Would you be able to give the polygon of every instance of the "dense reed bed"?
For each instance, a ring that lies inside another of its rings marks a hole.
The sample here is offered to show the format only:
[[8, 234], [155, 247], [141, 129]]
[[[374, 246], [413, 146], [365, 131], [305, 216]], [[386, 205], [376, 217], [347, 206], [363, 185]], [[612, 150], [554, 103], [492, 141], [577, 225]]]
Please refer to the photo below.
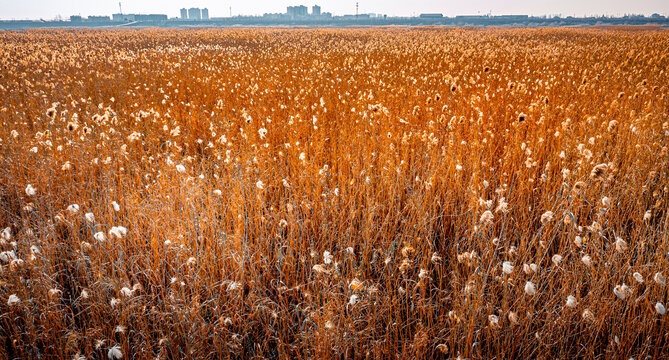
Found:
[[423, 29], [298, 30], [294, 29], [44, 31], [0, 32], [0, 346], [1, 358], [442, 358], [660, 358], [669, 356], [667, 317], [669, 262], [669, 88], [669, 32], [655, 29]]

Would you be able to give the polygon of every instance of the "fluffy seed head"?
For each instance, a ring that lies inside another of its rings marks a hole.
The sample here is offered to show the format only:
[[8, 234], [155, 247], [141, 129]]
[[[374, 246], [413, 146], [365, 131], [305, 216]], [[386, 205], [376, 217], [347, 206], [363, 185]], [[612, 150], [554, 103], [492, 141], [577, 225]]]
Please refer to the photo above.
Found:
[[628, 246], [627, 242], [621, 238], [619, 236], [616, 240], [615, 245], [616, 251], [620, 253], [621, 253], [627, 250]]
[[664, 305], [662, 303], [658, 302], [655, 305], [655, 309], [658, 315], [664, 315], [666, 311], [666, 309]]
[[629, 288], [624, 284], [622, 285], [616, 285], [613, 291], [616, 296], [621, 300], [625, 300], [626, 296], [627, 293]]
[[513, 271], [514, 267], [512, 263], [508, 261], [504, 261], [502, 265], [502, 271], [506, 274], [511, 274]]
[[530, 296], [534, 296], [536, 293], [536, 292], [534, 284], [530, 281], [529, 281], [525, 283], [524, 289], [525, 293]]
[[123, 358], [123, 355], [120, 346], [116, 345], [109, 349], [107, 356], [108, 355], [108, 360], [119, 360]]
[[11, 294], [8, 298], [7, 303], [10, 307], [18, 304], [21, 302], [20, 298], [15, 294]]
[[666, 285], [666, 281], [665, 278], [661, 272], [657, 272], [654, 276], [654, 278], [653, 278], [655, 282], [661, 285]]
[[551, 211], [545, 211], [541, 216], [541, 220], [540, 220], [542, 224], [545, 224], [553, 219], [554, 213]]

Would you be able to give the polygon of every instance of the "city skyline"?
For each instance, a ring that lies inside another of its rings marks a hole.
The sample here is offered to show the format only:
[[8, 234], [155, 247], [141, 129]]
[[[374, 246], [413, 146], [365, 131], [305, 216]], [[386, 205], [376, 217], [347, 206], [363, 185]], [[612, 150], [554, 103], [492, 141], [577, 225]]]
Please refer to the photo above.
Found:
[[[428, 0], [417, 0], [413, 2], [387, 1], [369, 0], [371, 1], [358, 1], [358, 13], [369, 13], [386, 14], [390, 16], [416, 16], [422, 13], [442, 13], [446, 16], [465, 15], [482, 15], [490, 13], [494, 15], [511, 14], [543, 15], [582, 16], [604, 15], [611, 16], [620, 16], [628, 14], [637, 14], [650, 15], [654, 13], [669, 15], [669, 2], [658, 0], [642, 0], [634, 2], [616, 0], [610, 1], [597, 1], [581, 2], [572, 0], [539, 2], [527, 0], [515, 0], [502, 3], [490, 0], [465, 3]], [[314, 5], [320, 5], [323, 12], [330, 12], [336, 15], [356, 14], [356, 1], [270, 1], [266, 0], [249, 2], [229, 1], [225, 2], [201, 0], [196, 1], [156, 0], [131, 2], [122, 2], [122, 13], [165, 14], [170, 18], [179, 17], [181, 8], [209, 8], [209, 17], [223, 17], [245, 15], [253, 16], [268, 13], [285, 13], [287, 6], [304, 5], [310, 8]], [[0, 19], [52, 19], [58, 17], [66, 18], [72, 15], [88, 16], [93, 15], [109, 15], [119, 12], [119, 1], [90, 2], [78, 0], [63, 2], [40, 0], [29, 0], [17, 3], [6, 0], [0, 0], [0, 8], [4, 9], [0, 15]]]

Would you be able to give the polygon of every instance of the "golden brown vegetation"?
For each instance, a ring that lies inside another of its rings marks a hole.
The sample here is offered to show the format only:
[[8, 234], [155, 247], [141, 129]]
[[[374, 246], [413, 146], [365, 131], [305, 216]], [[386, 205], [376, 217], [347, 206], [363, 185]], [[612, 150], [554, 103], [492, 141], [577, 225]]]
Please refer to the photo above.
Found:
[[415, 29], [349, 30], [34, 31], [0, 33], [0, 224], [2, 232], [0, 263], [0, 353], [2, 358], [219, 358], [411, 358], [594, 358], [659, 358], [669, 356], [667, 321], [668, 232], [669, 34], [658, 30], [633, 31], [612, 29], [474, 30]]

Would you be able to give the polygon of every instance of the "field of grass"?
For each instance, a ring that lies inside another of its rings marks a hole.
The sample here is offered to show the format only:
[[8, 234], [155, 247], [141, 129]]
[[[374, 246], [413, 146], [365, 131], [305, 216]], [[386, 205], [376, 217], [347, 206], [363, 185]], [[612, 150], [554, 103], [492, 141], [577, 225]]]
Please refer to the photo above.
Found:
[[63, 30], [0, 33], [0, 358], [109, 359], [291, 358], [654, 358], [669, 357], [668, 291], [665, 278], [669, 275], [669, 31], [634, 28], [553, 29], [396, 29]]

